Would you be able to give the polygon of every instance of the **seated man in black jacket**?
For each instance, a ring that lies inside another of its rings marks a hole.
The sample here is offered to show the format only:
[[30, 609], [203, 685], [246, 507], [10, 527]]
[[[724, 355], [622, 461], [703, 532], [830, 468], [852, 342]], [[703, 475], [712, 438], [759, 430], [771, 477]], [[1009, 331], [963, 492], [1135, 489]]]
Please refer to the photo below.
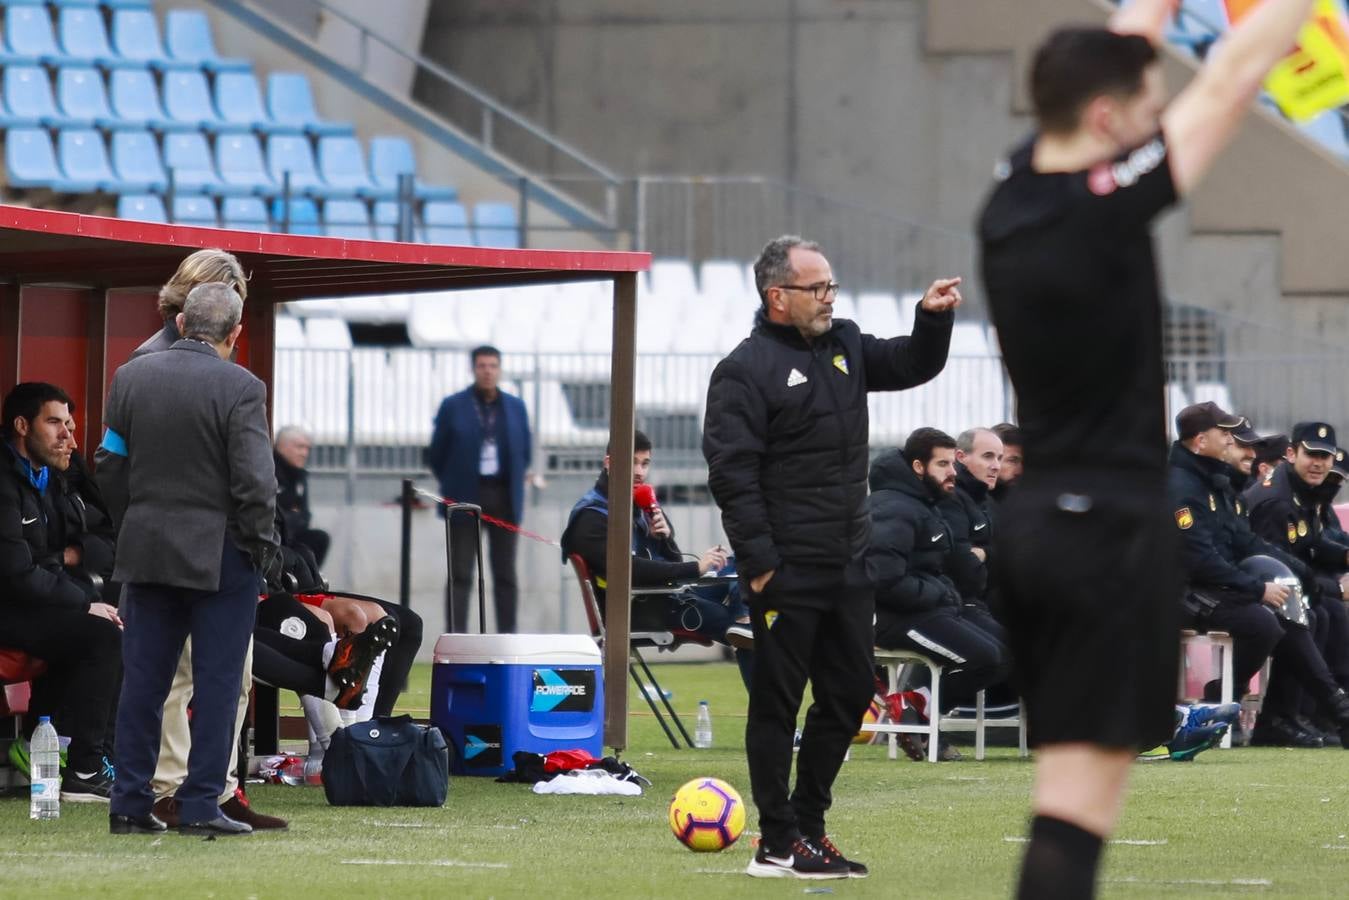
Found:
[[312, 517], [309, 505], [307, 462], [312, 446], [312, 438], [301, 427], [290, 425], [279, 429], [274, 440], [274, 461], [278, 487], [277, 510], [284, 519], [292, 541], [309, 547], [319, 568], [323, 566], [331, 541], [329, 533], [312, 527]]
[[[677, 627], [734, 647], [743, 679], [748, 677], [753, 641], [748, 612], [734, 584], [729, 591], [721, 589], [715, 600], [713, 592], [701, 589], [667, 597], [640, 598], [659, 602], [653, 621], [646, 623], [648, 628]], [[727, 552], [720, 546], [710, 548], [696, 559], [685, 560], [674, 538], [673, 529], [658, 505], [644, 509], [634, 502], [632, 586], [638, 589], [695, 582], [702, 575], [726, 568]], [[609, 498], [609, 456], [606, 451], [601, 472], [593, 488], [578, 501], [571, 512], [561, 540], [564, 565], [571, 554], [579, 555], [589, 570], [602, 613], [604, 608]], [[652, 461], [652, 442], [642, 431], [634, 432], [633, 485], [645, 485]], [[637, 599], [634, 598], [634, 630], [641, 630]], [[632, 492], [623, 491], [626, 500]]]
[[0, 634], [5, 646], [17, 648], [47, 662], [50, 676], [61, 686], [50, 709], [31, 709], [32, 714], [50, 714], [59, 733], [70, 736], [68, 765], [62, 781], [61, 799], [77, 802], [109, 802], [111, 786], [107, 741], [121, 663], [121, 621], [115, 608], [103, 602], [91, 583], [74, 577], [62, 567], [66, 542], [64, 520], [55, 507], [54, 495], [60, 491], [59, 470], [67, 465], [72, 443], [67, 424], [70, 400], [61, 389], [46, 383], [27, 382], [17, 385], [3, 401], [4, 472], [0, 472]]
[[965, 604], [947, 572], [955, 549], [948, 525], [937, 510], [937, 503], [955, 489], [955, 440], [937, 429], [921, 428], [910, 434], [902, 451], [889, 451], [871, 465], [869, 507], [873, 525], [866, 555], [867, 574], [876, 583], [876, 645], [883, 648], [915, 650], [944, 665], [941, 712], [990, 685], [1005, 679], [1011, 670], [1008, 649], [994, 634], [997, 626], [986, 613]]
[[957, 437], [954, 490], [939, 499], [938, 510], [950, 526], [955, 549], [952, 557], [950, 574], [965, 603], [979, 606], [987, 612], [988, 576], [994, 529], [994, 505], [990, 492], [997, 483], [1003, 455], [1003, 443], [992, 430], [973, 427]]
[[111, 515], [85, 460], [78, 451], [73, 404], [66, 428], [71, 434], [68, 454], [55, 466], [60, 472], [60, 490], [53, 493], [53, 502], [62, 519], [65, 544], [62, 563], [67, 573], [92, 584], [108, 604], [117, 605], [121, 587], [111, 580], [115, 557], [115, 531]]

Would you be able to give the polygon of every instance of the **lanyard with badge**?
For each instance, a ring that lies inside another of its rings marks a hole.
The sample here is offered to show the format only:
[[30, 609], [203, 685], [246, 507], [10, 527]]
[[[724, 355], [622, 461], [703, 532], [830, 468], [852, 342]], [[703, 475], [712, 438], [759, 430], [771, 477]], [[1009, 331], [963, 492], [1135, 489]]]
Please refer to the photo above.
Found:
[[481, 477], [496, 477], [501, 472], [496, 434], [496, 424], [499, 403], [486, 404], [474, 398], [474, 408], [479, 420], [483, 435], [480, 451], [479, 473]]

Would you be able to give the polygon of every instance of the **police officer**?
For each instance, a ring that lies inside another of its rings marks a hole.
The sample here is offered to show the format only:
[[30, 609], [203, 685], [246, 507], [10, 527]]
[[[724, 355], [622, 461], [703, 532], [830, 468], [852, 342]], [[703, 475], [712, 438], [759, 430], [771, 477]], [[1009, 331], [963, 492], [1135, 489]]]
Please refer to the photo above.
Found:
[[[1349, 623], [1342, 601], [1345, 595], [1343, 572], [1349, 565], [1349, 549], [1324, 532], [1321, 490], [1337, 451], [1334, 428], [1326, 422], [1311, 421], [1296, 424], [1284, 461], [1247, 491], [1252, 529], [1270, 543], [1280, 547], [1303, 563], [1310, 572], [1309, 585], [1314, 607], [1315, 641], [1341, 694], [1349, 681]], [[1285, 706], [1271, 696], [1275, 716], [1296, 716], [1300, 709], [1290, 693]], [[1314, 696], [1324, 692], [1307, 686]]]
[[1349, 473], [1349, 456], [1343, 448], [1337, 448], [1335, 458], [1319, 493], [1320, 510], [1323, 532], [1331, 541], [1349, 546], [1349, 533], [1345, 530], [1335, 509], [1334, 503]]
[[[1179, 438], [1171, 447], [1167, 490], [1175, 510], [1173, 515], [1183, 541], [1183, 557], [1188, 587], [1183, 604], [1185, 624], [1201, 631], [1220, 630], [1231, 633], [1235, 643], [1234, 673], [1236, 684], [1244, 687], [1259, 670], [1284, 634], [1274, 610], [1285, 602], [1289, 588], [1263, 581], [1237, 567], [1244, 557], [1262, 552], [1259, 539], [1233, 526], [1238, 516], [1226, 458], [1234, 442], [1232, 432], [1245, 422], [1210, 402], [1188, 406], [1175, 417]], [[1210, 702], [1219, 701], [1219, 681], [1205, 685], [1204, 700]]]

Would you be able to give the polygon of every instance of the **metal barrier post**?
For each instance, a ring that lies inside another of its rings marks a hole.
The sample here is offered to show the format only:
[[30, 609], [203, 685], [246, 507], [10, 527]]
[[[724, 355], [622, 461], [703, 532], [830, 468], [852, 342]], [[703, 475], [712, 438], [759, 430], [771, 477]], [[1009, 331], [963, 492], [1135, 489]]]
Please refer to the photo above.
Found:
[[415, 497], [412, 479], [403, 479], [400, 497], [401, 518], [400, 566], [399, 589], [399, 601], [401, 608], [410, 608], [411, 531], [412, 525], [412, 514]]

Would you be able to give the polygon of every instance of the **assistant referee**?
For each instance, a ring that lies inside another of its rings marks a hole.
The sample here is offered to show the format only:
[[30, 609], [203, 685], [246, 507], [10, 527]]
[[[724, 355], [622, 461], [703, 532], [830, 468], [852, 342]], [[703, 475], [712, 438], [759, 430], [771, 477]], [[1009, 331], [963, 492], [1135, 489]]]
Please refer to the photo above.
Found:
[[1213, 49], [1197, 78], [1168, 106], [1156, 46], [1175, 4], [1169, 0], [1134, 0], [1105, 28], [1066, 28], [1051, 35], [1035, 54], [1030, 87], [1039, 131], [998, 168], [999, 180], [978, 221], [985, 286], [1023, 426], [1026, 473], [1004, 515], [1018, 525], [998, 535], [997, 574], [1037, 759], [1032, 830], [1020, 877], [1019, 897], [1092, 897], [1101, 848], [1118, 818], [1129, 768], [1138, 749], [1165, 742], [1173, 731], [1181, 580], [1173, 521], [1167, 503], [1162, 300], [1150, 231], [1152, 220], [1194, 187], [1232, 136], [1271, 67], [1291, 48], [1312, 0], [1266, 0], [1238, 22]]

